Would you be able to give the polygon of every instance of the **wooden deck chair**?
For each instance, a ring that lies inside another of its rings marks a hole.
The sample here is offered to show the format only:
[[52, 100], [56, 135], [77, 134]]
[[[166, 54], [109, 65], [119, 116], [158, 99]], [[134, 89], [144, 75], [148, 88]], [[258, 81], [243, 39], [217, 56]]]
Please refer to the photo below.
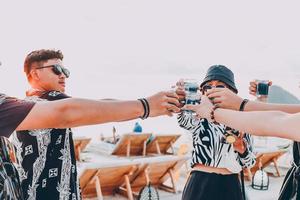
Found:
[[171, 155], [172, 154], [176, 153], [174, 151], [173, 145], [181, 135], [175, 134], [171, 134], [173, 135], [156, 135], [152, 141], [147, 145], [147, 154], [168, 154], [167, 152], [170, 147], [172, 151]]
[[74, 139], [74, 143], [75, 157], [77, 161], [80, 161], [80, 154], [85, 148], [91, 140], [91, 138], [81, 137], [83, 138], [76, 138]]
[[124, 156], [128, 156], [126, 157], [133, 156], [138, 156], [140, 155], [145, 156], [146, 154], [146, 148], [147, 141], [151, 134], [149, 133], [130, 133], [128, 134], [124, 134], [118, 142], [112, 153], [113, 155]]
[[114, 166], [110, 166], [95, 168], [86, 168], [82, 174], [81, 172], [80, 179], [80, 184], [82, 192], [83, 198], [90, 198], [97, 197], [98, 200], [103, 200], [103, 196], [114, 195], [118, 190], [121, 185], [125, 185], [126, 189], [126, 195], [129, 200], [133, 200], [133, 196], [130, 184], [131, 178], [135, 173], [139, 167], [139, 164], [131, 164], [127, 163], [127, 164], [120, 166], [115, 166], [118, 164], [111, 164]]
[[262, 169], [268, 166], [272, 163], [273, 163], [278, 177], [280, 177], [280, 173], [277, 162], [278, 159], [288, 151], [286, 150], [278, 150], [276, 151], [271, 152], [257, 153], [256, 156], [256, 164], [250, 169], [245, 169], [245, 176], [249, 177], [246, 179], [251, 180], [252, 180], [252, 177], [255, 172], [260, 169], [260, 165]]
[[[180, 156], [182, 156], [187, 155], [188, 151], [188, 145], [186, 144], [181, 144], [179, 147], [178, 152], [177, 150], [177, 155]], [[187, 160], [184, 164], [185, 171], [184, 171], [186, 178], [188, 178], [190, 173], [189, 166], [188, 167], [188, 162]], [[178, 170], [175, 174], [175, 182], [177, 182], [178, 181], [180, 176], [181, 170]]]
[[[176, 193], [177, 189], [176, 184], [174, 178], [174, 173], [182, 167], [188, 158], [186, 155], [181, 157], [177, 156], [161, 156], [156, 158], [152, 160], [147, 158], [147, 160], [139, 170], [139, 172], [135, 174], [131, 182], [131, 187], [133, 195], [138, 196], [140, 190], [146, 185], [149, 180], [151, 185], [160, 189], [164, 190], [168, 192]], [[171, 187], [164, 184], [168, 179], [171, 179]], [[125, 187], [120, 187], [120, 192], [126, 193], [127, 191]]]

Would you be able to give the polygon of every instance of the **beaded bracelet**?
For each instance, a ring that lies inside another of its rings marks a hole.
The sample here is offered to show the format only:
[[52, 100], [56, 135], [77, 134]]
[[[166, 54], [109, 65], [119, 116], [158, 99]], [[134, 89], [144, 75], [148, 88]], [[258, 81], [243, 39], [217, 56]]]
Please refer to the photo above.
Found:
[[217, 123], [215, 119], [214, 113], [215, 111], [218, 107], [217, 105], [214, 105], [212, 110], [210, 114], [211, 119], [213, 123]]

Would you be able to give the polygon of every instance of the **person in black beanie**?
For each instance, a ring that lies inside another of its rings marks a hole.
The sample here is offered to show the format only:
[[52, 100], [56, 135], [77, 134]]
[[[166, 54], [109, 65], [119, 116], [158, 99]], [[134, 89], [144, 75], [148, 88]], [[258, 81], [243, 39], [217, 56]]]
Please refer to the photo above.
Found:
[[[182, 112], [178, 114], [178, 122], [181, 127], [187, 130], [192, 135], [193, 141], [192, 163], [191, 163], [192, 171], [185, 186], [182, 197], [183, 200], [240, 200], [244, 198], [241, 185], [239, 180], [238, 175], [244, 168], [251, 167], [255, 164], [255, 156], [252, 150], [252, 139], [249, 134], [236, 131], [234, 136], [231, 129], [222, 124], [210, 122], [206, 119], [198, 119], [196, 116], [186, 112]], [[238, 93], [234, 79], [234, 75], [232, 71], [223, 65], [214, 65], [209, 68], [205, 77], [199, 88], [202, 94], [206, 94], [207, 90], [214, 88], [228, 88], [235, 93]], [[181, 100], [185, 100], [184, 85], [183, 81], [178, 81], [176, 92]]]

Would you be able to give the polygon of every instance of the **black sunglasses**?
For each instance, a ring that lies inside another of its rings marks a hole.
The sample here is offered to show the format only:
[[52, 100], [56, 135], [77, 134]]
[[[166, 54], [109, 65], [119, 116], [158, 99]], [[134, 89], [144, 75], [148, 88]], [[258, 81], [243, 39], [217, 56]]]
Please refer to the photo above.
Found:
[[219, 85], [213, 86], [209, 85], [205, 85], [202, 87], [202, 91], [206, 92], [206, 91], [211, 89], [214, 88], [225, 88], [225, 86], [223, 85]]
[[69, 78], [70, 74], [70, 71], [66, 68], [58, 64], [54, 64], [54, 65], [39, 67], [35, 69], [39, 69], [48, 68], [52, 67], [52, 71], [57, 75], [61, 75], [62, 73], [67, 77], [65, 78]]

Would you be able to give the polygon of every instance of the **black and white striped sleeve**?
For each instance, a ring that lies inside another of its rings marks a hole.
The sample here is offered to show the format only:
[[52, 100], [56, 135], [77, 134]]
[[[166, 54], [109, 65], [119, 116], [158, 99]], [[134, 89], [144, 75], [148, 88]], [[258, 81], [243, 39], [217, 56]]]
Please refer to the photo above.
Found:
[[200, 120], [193, 116], [192, 114], [188, 113], [186, 113], [182, 112], [178, 114], [177, 118], [179, 126], [185, 129], [190, 131], [194, 129], [196, 127], [201, 125], [201, 124]]
[[238, 154], [240, 162], [243, 168], [250, 168], [254, 166], [256, 162], [256, 157], [253, 151], [253, 139], [251, 135], [247, 133], [245, 133], [243, 139], [246, 146], [246, 149], [244, 153], [242, 154]]

